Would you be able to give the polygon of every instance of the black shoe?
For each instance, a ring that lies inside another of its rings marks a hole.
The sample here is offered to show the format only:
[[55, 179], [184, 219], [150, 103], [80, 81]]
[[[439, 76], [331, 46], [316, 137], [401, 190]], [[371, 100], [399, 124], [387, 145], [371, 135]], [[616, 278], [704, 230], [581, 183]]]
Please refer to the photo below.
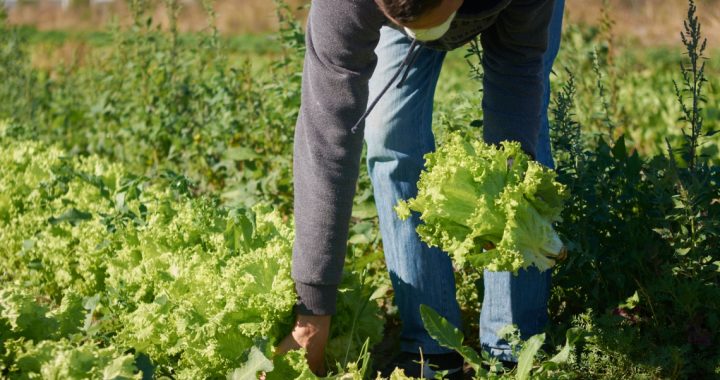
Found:
[[391, 362], [380, 371], [381, 377], [388, 378], [396, 368], [402, 369], [405, 375], [417, 378], [433, 379], [437, 372], [447, 371], [447, 374], [442, 378], [450, 380], [463, 380], [463, 366], [464, 362], [462, 357], [456, 353], [429, 355], [423, 355], [424, 362], [421, 366], [421, 357], [419, 353], [402, 352], [391, 360]]
[[509, 370], [512, 370], [516, 368], [518, 363], [517, 362], [509, 361], [504, 361], [504, 360], [500, 362], [503, 364], [503, 367]]

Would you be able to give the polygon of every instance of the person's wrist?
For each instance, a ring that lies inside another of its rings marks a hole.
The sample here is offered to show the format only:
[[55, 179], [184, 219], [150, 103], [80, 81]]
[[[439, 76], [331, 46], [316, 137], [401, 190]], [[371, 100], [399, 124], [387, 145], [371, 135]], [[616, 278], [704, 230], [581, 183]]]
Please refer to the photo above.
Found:
[[295, 307], [296, 314], [301, 315], [331, 315], [336, 313], [337, 291], [337, 285], [330, 285], [308, 284], [296, 280], [295, 286], [298, 297], [298, 302]]

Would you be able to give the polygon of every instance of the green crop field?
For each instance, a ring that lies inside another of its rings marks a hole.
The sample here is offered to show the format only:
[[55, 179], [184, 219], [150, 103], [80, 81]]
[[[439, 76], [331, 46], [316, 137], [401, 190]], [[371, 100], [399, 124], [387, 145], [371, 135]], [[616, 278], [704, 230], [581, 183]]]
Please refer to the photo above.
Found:
[[[160, 27], [137, 2], [132, 2], [133, 25], [97, 31], [45, 31], [9, 24], [0, 10], [0, 379], [201, 379], [205, 378], [254, 379], [264, 372], [266, 379], [315, 379], [298, 351], [276, 357], [272, 349], [292, 328], [295, 296], [290, 270], [293, 235], [292, 143], [299, 102], [305, 32], [289, 7], [278, 2], [279, 31], [271, 34], [226, 36], [213, 27], [214, 14], [208, 5], [208, 27], [199, 32], [179, 33], [171, 12], [178, 2], [169, 0], [168, 26]], [[556, 230], [568, 249], [568, 258], [554, 267], [547, 331], [523, 341], [510, 326], [506, 336], [521, 357], [517, 369], [508, 369], [479, 350], [478, 317], [482, 301], [482, 272], [468, 264], [456, 266], [457, 296], [464, 316], [460, 332], [430, 310], [422, 310], [427, 329], [444, 345], [461, 352], [478, 379], [720, 379], [720, 132], [720, 41], [704, 39], [693, 2], [688, 13], [677, 15], [677, 44], [663, 47], [643, 46], [617, 36], [612, 20], [591, 24], [567, 24], [552, 78], [551, 131], [558, 181], [567, 188], [567, 198]], [[396, 350], [400, 324], [385, 263], [370, 181], [363, 165], [354, 206], [344, 275], [326, 358], [333, 379], [375, 379], [372, 369]], [[482, 131], [480, 50], [475, 45], [449, 53], [435, 94], [434, 130], [440, 145], [450, 136], [479, 137]]]

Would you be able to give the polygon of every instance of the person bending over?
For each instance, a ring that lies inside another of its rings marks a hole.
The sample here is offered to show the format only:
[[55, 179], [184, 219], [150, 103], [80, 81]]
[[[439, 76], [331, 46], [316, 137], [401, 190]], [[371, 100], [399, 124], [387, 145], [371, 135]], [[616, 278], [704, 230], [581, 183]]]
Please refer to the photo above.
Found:
[[[381, 374], [386, 376], [395, 367], [404, 368], [406, 375], [432, 378], [435, 370], [448, 370], [450, 378], [461, 378], [462, 357], [435, 342], [423, 327], [418, 306], [426, 303], [458, 328], [461, 324], [451, 260], [445, 253], [422, 243], [415, 230], [420, 222], [416, 215], [401, 222], [392, 209], [398, 200], [416, 196], [418, 179], [424, 164], [423, 155], [434, 150], [435, 143], [431, 127], [434, 92], [446, 52], [460, 47], [479, 36], [483, 51], [483, 138], [491, 144], [507, 140], [519, 141], [524, 151], [546, 166], [553, 167], [548, 133], [549, 73], [558, 50], [564, 0], [312, 0], [308, 17], [301, 104], [294, 137], [294, 206], [296, 231], [291, 269], [298, 296], [295, 329], [278, 345], [278, 352], [305, 347], [309, 366], [317, 374], [324, 374], [324, 354], [346, 252], [349, 226], [364, 140], [367, 145], [367, 164], [374, 191], [386, 261], [402, 323], [401, 351]], [[506, 324], [517, 324], [524, 338], [542, 331], [547, 322], [547, 304], [550, 282], [550, 270], [542, 273], [532, 267], [515, 276], [506, 272], [484, 272], [484, 295], [480, 320], [480, 342], [484, 350], [503, 361], [516, 362], [507, 343], [496, 334]], [[419, 368], [420, 350], [432, 368]]]

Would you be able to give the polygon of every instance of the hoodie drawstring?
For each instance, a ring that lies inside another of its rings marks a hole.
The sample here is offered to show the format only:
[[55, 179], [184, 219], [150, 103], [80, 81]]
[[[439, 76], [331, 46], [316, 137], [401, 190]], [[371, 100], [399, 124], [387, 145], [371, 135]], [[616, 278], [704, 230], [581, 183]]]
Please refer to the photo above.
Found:
[[[364, 113], [351, 129], [351, 133], [355, 134], [360, 125], [368, 116], [377, 104], [381, 98], [402, 73], [403, 73], [402, 77], [396, 88], [401, 88], [409, 74], [410, 69], [417, 59], [421, 50], [424, 46], [416, 40], [414, 38], [405, 57], [392, 77], [381, 91], [369, 105]], [[405, 69], [404, 74], [403, 69]]]

